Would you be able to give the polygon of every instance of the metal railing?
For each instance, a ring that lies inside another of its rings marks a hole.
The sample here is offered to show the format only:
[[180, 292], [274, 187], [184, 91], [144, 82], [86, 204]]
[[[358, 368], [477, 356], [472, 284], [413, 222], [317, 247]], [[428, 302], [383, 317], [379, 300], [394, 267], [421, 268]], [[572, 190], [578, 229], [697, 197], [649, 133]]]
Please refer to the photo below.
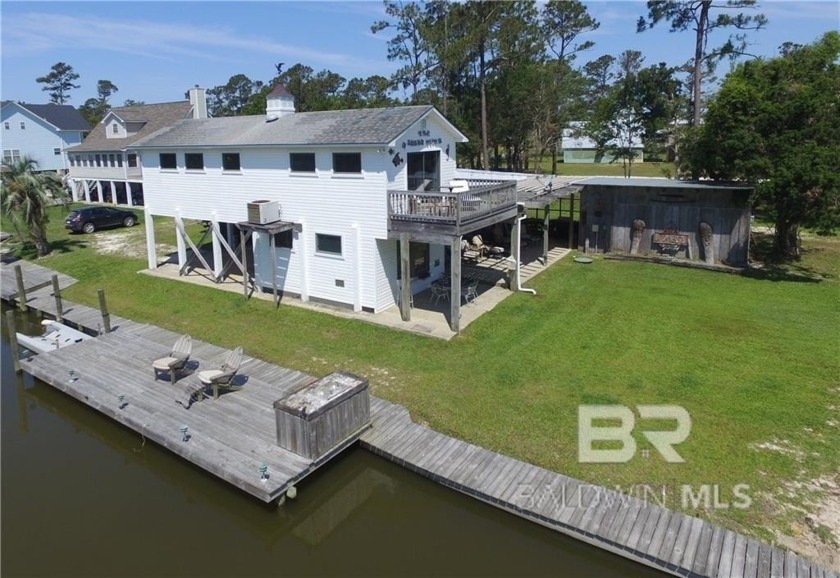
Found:
[[434, 191], [421, 192], [409, 191], [388, 191], [388, 215], [390, 221], [423, 222], [458, 226], [516, 206], [516, 181], [468, 180], [469, 190], [464, 192]]

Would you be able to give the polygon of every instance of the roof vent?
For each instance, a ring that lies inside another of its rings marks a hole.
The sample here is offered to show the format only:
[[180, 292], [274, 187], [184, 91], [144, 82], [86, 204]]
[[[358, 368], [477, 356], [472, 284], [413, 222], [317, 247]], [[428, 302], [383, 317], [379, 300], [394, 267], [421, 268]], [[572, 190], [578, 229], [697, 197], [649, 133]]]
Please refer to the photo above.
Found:
[[275, 121], [279, 119], [279, 116], [275, 115], [271, 115], [267, 117], [265, 122], [268, 123], [274, 122]]

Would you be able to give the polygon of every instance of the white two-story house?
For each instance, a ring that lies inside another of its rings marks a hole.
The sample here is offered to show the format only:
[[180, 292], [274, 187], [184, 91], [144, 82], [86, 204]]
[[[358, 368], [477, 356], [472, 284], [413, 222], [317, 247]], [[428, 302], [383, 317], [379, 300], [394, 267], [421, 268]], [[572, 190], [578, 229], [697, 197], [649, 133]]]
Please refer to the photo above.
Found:
[[[268, 96], [266, 115], [184, 120], [133, 145], [143, 162], [147, 225], [154, 214], [174, 217], [180, 232], [182, 218], [209, 221], [213, 229], [213, 275], [222, 276], [223, 253], [247, 255], [236, 243], [253, 250], [253, 279], [255, 288], [376, 313], [400, 303], [403, 319], [410, 319], [410, 297], [446, 275], [452, 282], [452, 308], [450, 324], [456, 331], [459, 325], [461, 236], [505, 219], [513, 224], [517, 213], [515, 182], [471, 182], [468, 193], [449, 188], [456, 171], [456, 144], [467, 139], [432, 106], [421, 106], [295, 113], [293, 98], [280, 86]], [[153, 226], [147, 226], [150, 268], [156, 267]], [[179, 233], [179, 263], [185, 264], [187, 240]]]
[[25, 157], [30, 157], [38, 163], [37, 169], [41, 171], [54, 171], [63, 173], [68, 168], [68, 160], [65, 150], [69, 147], [79, 144], [90, 129], [90, 125], [73, 106], [53, 104], [27, 104], [4, 100], [0, 114], [3, 159], [8, 162], [15, 162]]
[[196, 87], [188, 91], [189, 100], [174, 102], [111, 108], [82, 143], [69, 149], [69, 183], [74, 201], [105, 202], [131, 206], [143, 204], [143, 176], [142, 167], [137, 154], [132, 148], [133, 143], [186, 118], [206, 118], [207, 113], [204, 89]]

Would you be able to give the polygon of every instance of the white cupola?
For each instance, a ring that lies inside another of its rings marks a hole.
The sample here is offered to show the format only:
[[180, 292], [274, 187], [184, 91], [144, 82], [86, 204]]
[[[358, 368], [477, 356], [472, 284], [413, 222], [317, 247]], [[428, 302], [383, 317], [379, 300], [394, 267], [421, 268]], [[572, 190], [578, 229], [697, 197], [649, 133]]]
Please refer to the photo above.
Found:
[[281, 84], [277, 84], [266, 97], [266, 116], [269, 118], [282, 116], [295, 113], [295, 107], [294, 96]]

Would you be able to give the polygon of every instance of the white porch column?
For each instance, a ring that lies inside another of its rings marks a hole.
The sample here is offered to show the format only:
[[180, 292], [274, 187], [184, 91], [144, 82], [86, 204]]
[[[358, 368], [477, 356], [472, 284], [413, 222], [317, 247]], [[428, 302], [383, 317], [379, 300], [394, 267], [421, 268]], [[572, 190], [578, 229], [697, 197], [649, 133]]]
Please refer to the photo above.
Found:
[[85, 202], [90, 203], [90, 186], [89, 181], [83, 179], [82, 183], [84, 190], [84, 198]]
[[[177, 225], [176, 226], [176, 236], [178, 260], [179, 271], [186, 263], [187, 259], [186, 248], [186, 244]], [[180, 209], [176, 209], [175, 220], [180, 226], [180, 229], [184, 227]]]
[[223, 248], [221, 242], [216, 233], [216, 231], [219, 227], [217, 211], [213, 211], [211, 214], [211, 220], [213, 227], [212, 240], [213, 262], [213, 270], [214, 278], [219, 282], [223, 267], [222, 265], [223, 257]]
[[79, 182], [74, 179], [70, 180], [71, 199], [74, 203], [79, 201], [79, 187], [78, 189]]
[[301, 257], [300, 266], [301, 275], [300, 284], [301, 293], [300, 294], [302, 302], [309, 302], [308, 277], [308, 271], [309, 255], [307, 239], [306, 235], [307, 231], [305, 221], [301, 219], [301, 230], [298, 235], [298, 251]]
[[355, 223], [350, 226], [353, 232], [354, 256], [354, 262], [355, 264], [353, 274], [354, 296], [354, 303], [353, 308], [356, 313], [362, 311], [362, 278], [361, 274], [362, 268], [362, 257], [361, 234], [359, 225]]
[[155, 235], [153, 218], [150, 207], [146, 206], [144, 209], [144, 221], [146, 237], [147, 261], [149, 269], [157, 269], [156, 248]]
[[126, 198], [128, 206], [133, 206], [132, 190], [130, 182], [126, 180], [125, 183], [126, 194]]
[[100, 203], [104, 202], [103, 191], [102, 184], [101, 186], [101, 181], [97, 180], [96, 182], [95, 180], [98, 197], [98, 202]]
[[116, 205], [118, 200], [116, 194], [116, 190], [114, 181], [109, 181], [109, 185], [111, 196], [111, 202]]

